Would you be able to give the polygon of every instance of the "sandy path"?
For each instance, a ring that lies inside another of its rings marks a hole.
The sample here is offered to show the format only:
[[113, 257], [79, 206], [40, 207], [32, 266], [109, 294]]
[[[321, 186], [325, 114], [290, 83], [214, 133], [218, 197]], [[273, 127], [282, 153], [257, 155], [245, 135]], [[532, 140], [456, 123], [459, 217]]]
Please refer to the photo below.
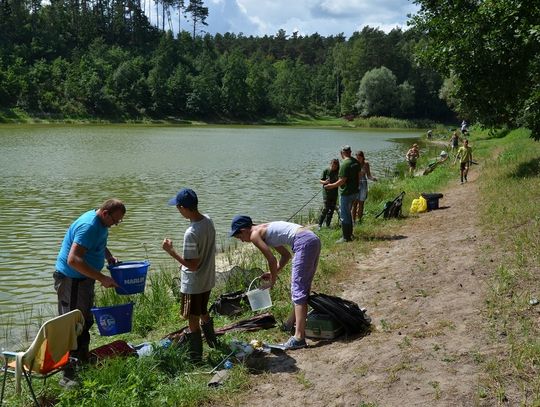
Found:
[[264, 358], [268, 374], [259, 376], [260, 380], [249, 392], [242, 404], [248, 406], [290, 405], [333, 406], [359, 406], [363, 403], [379, 406], [462, 406], [489, 405], [488, 401], [479, 398], [478, 385], [480, 374], [479, 360], [492, 350], [486, 347], [485, 321], [482, 315], [486, 277], [490, 269], [491, 259], [484, 257], [482, 249], [488, 237], [481, 236], [475, 204], [478, 194], [476, 180], [480, 167], [469, 174], [470, 181], [462, 186], [453, 181], [440, 203], [441, 209], [409, 218], [392, 238], [382, 242], [366, 257], [357, 255], [357, 267], [343, 283], [343, 297], [367, 308], [375, 329], [369, 335], [359, 338], [340, 339], [332, 342], [310, 342], [310, 348]]

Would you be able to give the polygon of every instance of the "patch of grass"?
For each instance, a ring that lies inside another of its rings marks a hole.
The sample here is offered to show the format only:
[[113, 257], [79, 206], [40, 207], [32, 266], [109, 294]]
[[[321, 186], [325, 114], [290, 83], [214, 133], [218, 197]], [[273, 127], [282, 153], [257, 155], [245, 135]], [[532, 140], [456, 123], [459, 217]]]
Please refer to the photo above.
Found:
[[309, 381], [310, 380], [306, 378], [305, 373], [306, 372], [300, 371], [295, 376], [296, 380], [306, 389], [312, 388], [313, 387], [313, 383]]
[[354, 373], [362, 377], [366, 376], [369, 371], [369, 365], [364, 363], [363, 363], [353, 369]]
[[537, 274], [537, 267], [540, 256], [540, 237], [538, 225], [538, 203], [540, 196], [540, 145], [529, 138], [529, 132], [522, 129], [509, 132], [504, 130], [494, 138], [493, 134], [485, 136], [485, 147], [493, 152], [486, 155], [481, 187], [482, 199], [480, 205], [485, 233], [491, 235], [498, 246], [491, 249], [494, 268], [489, 283], [489, 292], [486, 305], [492, 337], [505, 348], [497, 357], [488, 356], [483, 364], [488, 377], [482, 384], [482, 397], [492, 399], [499, 403], [505, 402], [508, 392], [513, 394], [515, 404], [536, 405], [540, 404], [540, 340], [540, 326], [534, 322], [537, 318], [537, 312], [529, 303], [530, 298], [540, 292], [540, 284]]
[[390, 325], [385, 319], [381, 319], [380, 322], [382, 331], [387, 333], [392, 331], [392, 329]]
[[398, 345], [400, 349], [410, 348], [412, 345], [411, 339], [409, 337], [405, 336], [404, 337], [401, 343]]
[[420, 329], [415, 331], [412, 335], [414, 338], [418, 338], [435, 337], [444, 335], [446, 329], [454, 330], [455, 326], [454, 322], [447, 320], [440, 320], [432, 322], [428, 325], [424, 326]]
[[435, 391], [434, 398], [435, 400], [439, 400], [441, 396], [441, 394], [440, 383], [437, 381], [432, 381], [428, 383], [432, 386]]

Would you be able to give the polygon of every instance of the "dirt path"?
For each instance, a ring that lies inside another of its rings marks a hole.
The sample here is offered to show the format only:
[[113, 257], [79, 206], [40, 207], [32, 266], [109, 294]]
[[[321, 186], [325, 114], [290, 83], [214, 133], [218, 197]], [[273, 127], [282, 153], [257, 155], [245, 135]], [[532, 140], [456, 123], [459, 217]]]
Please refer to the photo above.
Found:
[[478, 191], [476, 180], [480, 169], [476, 167], [469, 175], [470, 181], [463, 185], [453, 182], [440, 201], [441, 209], [422, 214], [405, 222], [396, 235], [378, 245], [368, 257], [357, 256], [358, 269], [351, 271], [350, 280], [343, 282], [343, 296], [367, 308], [375, 329], [366, 337], [343, 339], [331, 342], [309, 342], [312, 346], [280, 356], [267, 357], [268, 374], [261, 376], [259, 383], [250, 392], [243, 405], [256, 406], [282, 405], [341, 406], [359, 406], [363, 403], [379, 406], [462, 406], [489, 405], [489, 401], [479, 398], [480, 359], [491, 350], [486, 347], [485, 324], [482, 313], [486, 279], [492, 262], [483, 255], [482, 247], [487, 239], [478, 228], [478, 216], [472, 203], [477, 201]]

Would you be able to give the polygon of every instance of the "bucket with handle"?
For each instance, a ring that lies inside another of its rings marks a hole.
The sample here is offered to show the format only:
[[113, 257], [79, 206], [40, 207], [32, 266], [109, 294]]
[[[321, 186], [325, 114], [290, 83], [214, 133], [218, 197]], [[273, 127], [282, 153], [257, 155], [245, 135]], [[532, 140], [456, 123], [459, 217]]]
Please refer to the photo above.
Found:
[[151, 262], [147, 261], [129, 261], [121, 262], [108, 266], [112, 277], [118, 285], [115, 289], [118, 295], [127, 295], [144, 292], [147, 272]]
[[260, 276], [254, 279], [250, 284], [246, 293], [249, 302], [252, 310], [256, 311], [268, 308], [272, 306], [272, 303], [270, 295], [270, 288], [260, 289], [262, 288], [256, 288], [251, 291], [251, 287], [256, 280], [260, 278]]

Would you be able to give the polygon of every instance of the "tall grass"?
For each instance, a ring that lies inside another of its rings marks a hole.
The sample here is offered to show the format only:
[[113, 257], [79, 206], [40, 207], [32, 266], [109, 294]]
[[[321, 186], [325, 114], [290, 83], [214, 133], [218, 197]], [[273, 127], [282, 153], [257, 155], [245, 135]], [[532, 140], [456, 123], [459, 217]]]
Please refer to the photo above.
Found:
[[400, 129], [406, 129], [429, 128], [436, 126], [433, 122], [427, 120], [415, 121], [402, 119], [398, 119], [390, 117], [373, 116], [364, 118], [360, 117], [354, 119], [352, 123], [353, 123], [354, 127], [369, 128], [377, 128]]
[[529, 138], [529, 132], [524, 130], [510, 132], [504, 130], [500, 132], [485, 132], [486, 145], [493, 148], [491, 159], [487, 160], [482, 176], [482, 201], [474, 204], [481, 205], [484, 226], [497, 244], [498, 251], [490, 252], [491, 260], [498, 265], [490, 280], [490, 287], [487, 302], [487, 309], [493, 336], [499, 344], [503, 344], [505, 350], [486, 362], [487, 377], [485, 386], [500, 403], [507, 400], [516, 405], [540, 405], [540, 326], [538, 322], [538, 307], [533, 300], [540, 297], [538, 266], [540, 258], [540, 216], [538, 210], [538, 203], [540, 199], [540, 145]]

